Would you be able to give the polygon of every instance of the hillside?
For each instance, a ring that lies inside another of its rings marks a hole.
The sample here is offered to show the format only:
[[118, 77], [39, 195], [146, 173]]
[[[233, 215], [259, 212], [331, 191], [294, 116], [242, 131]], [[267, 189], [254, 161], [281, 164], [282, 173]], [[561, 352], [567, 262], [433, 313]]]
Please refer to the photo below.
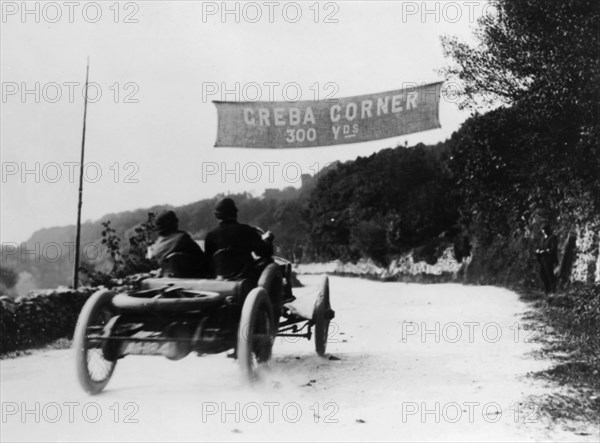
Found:
[[[69, 285], [72, 277], [74, 259], [75, 225], [44, 228], [37, 231], [22, 245], [2, 244], [2, 263], [4, 268], [11, 268], [20, 274], [19, 286], [26, 289], [39, 288], [54, 288], [60, 285]], [[181, 206], [161, 205], [124, 212], [107, 214], [96, 221], [82, 223], [81, 234], [82, 256], [95, 266], [105, 269], [111, 265], [104, 249], [100, 249], [100, 242], [104, 228], [102, 223], [108, 221], [118, 237], [124, 239], [131, 235], [136, 226], [145, 221], [150, 213], [157, 213], [164, 209], [174, 209], [180, 220], [180, 228], [189, 232], [197, 240], [203, 239], [207, 232], [217, 224], [213, 212], [215, 204], [222, 195], [217, 195], [212, 198], [202, 200]], [[314, 178], [305, 175], [301, 189], [290, 187], [282, 190], [268, 189], [261, 197], [254, 197], [247, 193], [230, 195], [237, 203], [240, 210], [240, 221], [253, 225], [269, 227], [276, 225], [276, 213], [290, 201], [294, 201], [309, 193], [314, 185]]]
[[[230, 195], [238, 204], [240, 221], [268, 229], [275, 233], [277, 253], [296, 262], [318, 261], [331, 259], [354, 260], [368, 258], [386, 264], [395, 254], [429, 244], [428, 258], [434, 261], [440, 236], [456, 234], [457, 209], [446, 165], [450, 150], [445, 142], [430, 146], [420, 144], [411, 148], [397, 147], [341, 164], [337, 163], [320, 173], [318, 177], [304, 176], [301, 188], [267, 189], [260, 198], [245, 194]], [[36, 231], [26, 243], [15, 249], [14, 245], [2, 245], [2, 261], [21, 275], [20, 286], [48, 288], [69, 284], [72, 278], [75, 226], [46, 228]], [[165, 208], [173, 209], [179, 217], [181, 227], [199, 241], [217, 224], [212, 211], [222, 194], [211, 198], [176, 207], [161, 205], [124, 212], [108, 214], [99, 219], [82, 225], [82, 254], [84, 262], [97, 270], [110, 271], [113, 262], [101, 242], [104, 222], [109, 222], [115, 236], [125, 242], [148, 217], [149, 212], [156, 213]], [[446, 246], [451, 237], [443, 240]]]

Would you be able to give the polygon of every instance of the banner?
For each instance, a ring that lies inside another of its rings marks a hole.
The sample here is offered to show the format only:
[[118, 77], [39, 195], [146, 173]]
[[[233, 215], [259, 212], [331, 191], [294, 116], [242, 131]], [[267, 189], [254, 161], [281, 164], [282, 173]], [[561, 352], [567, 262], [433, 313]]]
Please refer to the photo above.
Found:
[[384, 93], [318, 101], [278, 102], [226, 102], [214, 101], [218, 114], [218, 132], [215, 147], [277, 148], [303, 148], [364, 142], [404, 135], [440, 127], [439, 118], [439, 105], [442, 82], [438, 82]]

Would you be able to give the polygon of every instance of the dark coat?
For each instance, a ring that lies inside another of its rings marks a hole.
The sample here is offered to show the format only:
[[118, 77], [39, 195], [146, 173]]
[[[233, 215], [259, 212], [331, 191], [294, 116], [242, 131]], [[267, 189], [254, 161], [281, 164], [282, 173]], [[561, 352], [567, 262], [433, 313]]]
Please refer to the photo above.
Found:
[[553, 267], [558, 264], [558, 242], [557, 237], [553, 234], [543, 238], [539, 251], [539, 258], [547, 263]]
[[212, 258], [218, 250], [231, 248], [237, 250], [241, 256], [239, 259], [248, 263], [252, 262], [252, 251], [261, 258], [267, 259], [272, 256], [272, 246], [264, 242], [259, 233], [256, 229], [248, 225], [239, 223], [235, 220], [222, 220], [217, 228], [207, 234], [205, 242], [205, 250], [207, 257]]
[[172, 253], [184, 253], [190, 255], [190, 258], [197, 262], [198, 266], [202, 266], [206, 264], [205, 255], [199, 245], [192, 239], [188, 233], [181, 231], [175, 231], [168, 234], [161, 235], [150, 248], [150, 253], [151, 257], [157, 260], [160, 265], [168, 255]]

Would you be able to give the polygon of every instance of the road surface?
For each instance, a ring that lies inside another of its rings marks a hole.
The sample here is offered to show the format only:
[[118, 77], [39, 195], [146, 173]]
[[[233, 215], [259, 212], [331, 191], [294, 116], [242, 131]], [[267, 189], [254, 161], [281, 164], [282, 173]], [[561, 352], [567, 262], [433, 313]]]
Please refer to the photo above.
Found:
[[[531, 356], [541, 346], [531, 341], [533, 332], [524, 330], [523, 316], [529, 308], [513, 292], [498, 288], [450, 284], [428, 285], [376, 282], [358, 279], [334, 277], [330, 279], [332, 305], [337, 313], [330, 330], [327, 356], [317, 357], [312, 341], [277, 338], [273, 358], [257, 386], [247, 386], [241, 379], [236, 363], [223, 354], [201, 357], [191, 355], [177, 362], [160, 357], [130, 356], [119, 362], [105, 392], [91, 398], [78, 387], [72, 350], [39, 351], [30, 356], [1, 361], [2, 441], [441, 441], [598, 441], [598, 432], [591, 424], [571, 423], [569, 428], [552, 422], [534, 398], [558, 389], [526, 376], [528, 372], [548, 368], [552, 363]], [[320, 276], [301, 276], [306, 287], [298, 290], [299, 305], [309, 306]]]

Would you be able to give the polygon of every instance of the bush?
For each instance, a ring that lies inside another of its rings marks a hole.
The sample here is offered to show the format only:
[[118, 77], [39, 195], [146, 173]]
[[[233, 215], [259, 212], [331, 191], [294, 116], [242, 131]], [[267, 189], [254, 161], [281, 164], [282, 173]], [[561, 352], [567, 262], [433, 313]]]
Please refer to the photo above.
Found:
[[361, 253], [363, 257], [371, 258], [375, 262], [380, 265], [386, 265], [386, 233], [384, 228], [379, 224], [374, 221], [370, 220], [360, 222], [350, 230], [350, 245]]
[[518, 236], [506, 238], [498, 237], [487, 244], [476, 244], [473, 250], [473, 259], [468, 269], [467, 280], [472, 283], [500, 285], [510, 287], [541, 288], [541, 283], [539, 279], [539, 271], [537, 261], [534, 255], [535, 244], [532, 240]]
[[446, 240], [440, 237], [436, 237], [429, 240], [422, 246], [414, 249], [413, 258], [415, 262], [419, 262], [423, 261], [430, 265], [435, 265], [446, 249], [451, 244]]
[[600, 330], [600, 284], [576, 284], [566, 290], [566, 297], [572, 301], [572, 307], [568, 316], [572, 317], [572, 325], [571, 329], [577, 333], [589, 334], [594, 336], [598, 339], [597, 335]]
[[[557, 351], [570, 354], [568, 360], [560, 363], [548, 370], [542, 371], [540, 375], [562, 384], [567, 384], [578, 387], [591, 390], [590, 394], [583, 396], [582, 401], [589, 404], [596, 416], [600, 411], [600, 402], [596, 399], [600, 390], [600, 374], [598, 370], [600, 363], [600, 337], [598, 333], [600, 329], [600, 284], [578, 283], [566, 289], [565, 292], [549, 298], [543, 309], [545, 319], [561, 339], [557, 342], [551, 342], [547, 347], [548, 352]], [[594, 402], [593, 395], [597, 396]]]
[[99, 271], [91, 264], [83, 263], [79, 269], [91, 286], [104, 286], [111, 287], [116, 285], [118, 280], [137, 274], [146, 273], [158, 269], [159, 265], [155, 260], [146, 258], [147, 249], [153, 242], [156, 236], [154, 229], [154, 223], [155, 213], [149, 212], [146, 221], [134, 227], [128, 238], [127, 246], [121, 246], [121, 240], [117, 235], [116, 230], [112, 228], [110, 220], [102, 223], [103, 228], [102, 235], [102, 244], [107, 251], [112, 263], [110, 272]]
[[16, 296], [16, 292], [14, 288], [17, 283], [19, 279], [18, 273], [13, 269], [9, 267], [4, 266], [0, 266], [0, 296], [4, 295], [13, 297]]

